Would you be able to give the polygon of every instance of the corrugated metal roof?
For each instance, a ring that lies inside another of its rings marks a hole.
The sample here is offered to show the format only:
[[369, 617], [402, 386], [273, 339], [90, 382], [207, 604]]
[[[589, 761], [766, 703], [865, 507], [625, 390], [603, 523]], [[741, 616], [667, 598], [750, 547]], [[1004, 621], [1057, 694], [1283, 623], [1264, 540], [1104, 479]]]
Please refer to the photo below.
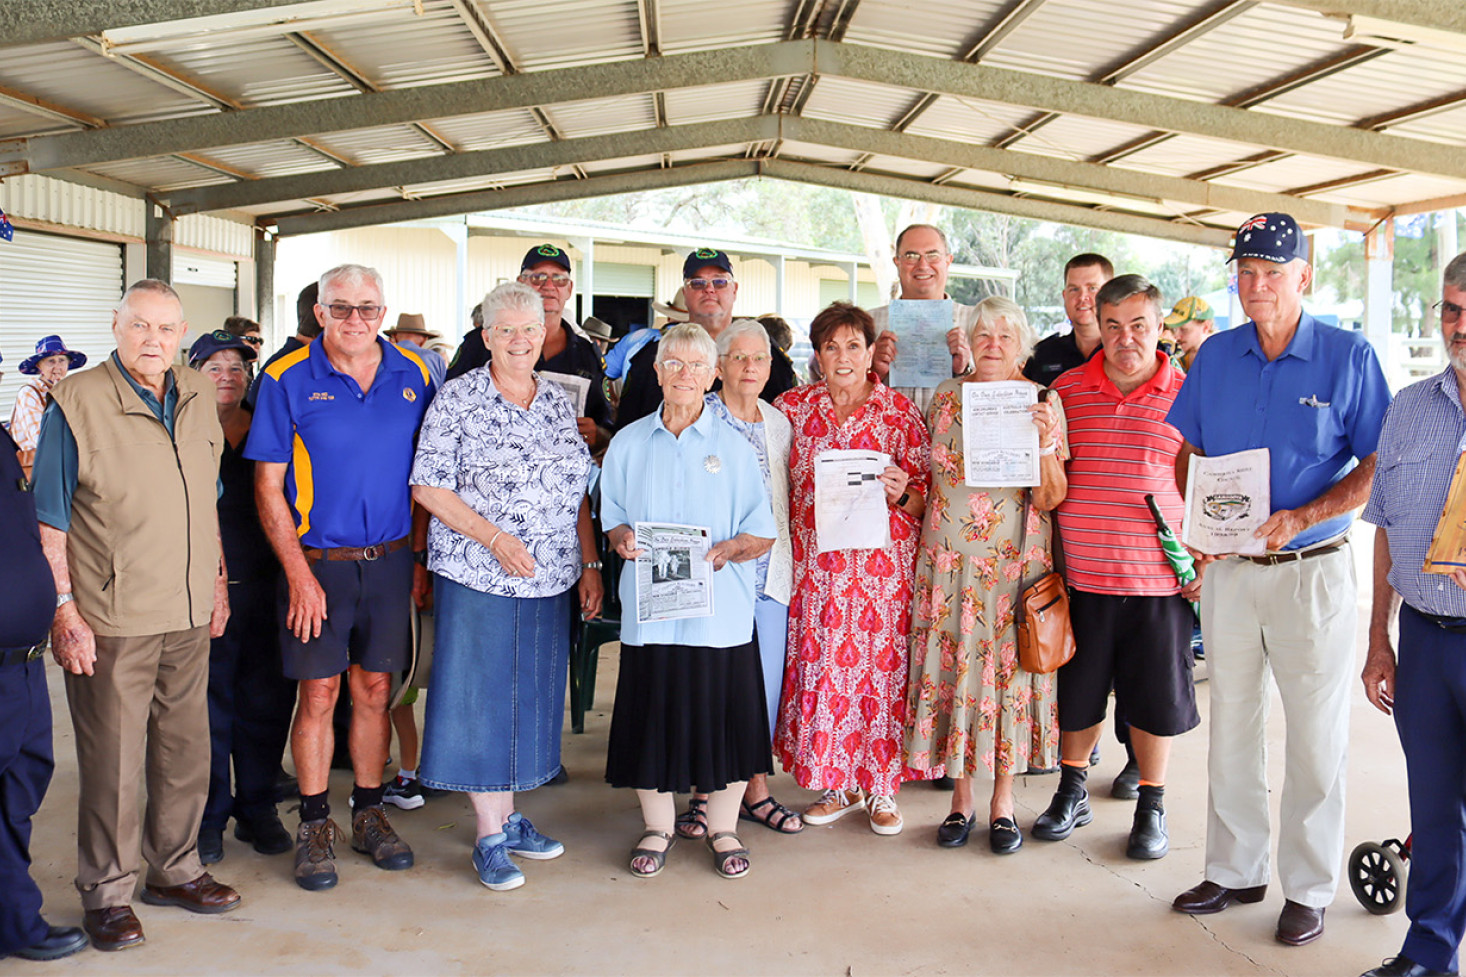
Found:
[[723, 6], [710, 5], [699, 0], [658, 0], [662, 37], [662, 53], [669, 54], [771, 42], [781, 40], [792, 13], [799, 4], [796, 0], [743, 0]]
[[913, 134], [968, 142], [987, 143], [1004, 136], [1033, 115], [1032, 109], [995, 102], [950, 96], [941, 96], [906, 130]]
[[311, 33], [380, 88], [393, 89], [490, 77], [500, 74], [497, 67], [447, 0], [433, 0], [424, 4], [424, 15], [405, 19], [388, 33], [375, 25], [351, 25], [338, 29], [324, 28]]
[[807, 117], [881, 128], [887, 128], [897, 122], [921, 93], [916, 90], [828, 76], [820, 78], [802, 112]]
[[571, 138], [642, 129], [655, 126], [654, 98], [650, 95], [633, 96], [562, 103], [543, 109], [546, 116], [562, 136]]
[[431, 127], [449, 140], [462, 151], [467, 151], [548, 141], [548, 137], [543, 127], [529, 110], [515, 109], [462, 116], [426, 120]]
[[333, 155], [343, 156], [359, 166], [425, 157], [441, 154], [440, 147], [420, 131], [406, 124], [334, 132], [311, 139]]
[[734, 82], [668, 91], [664, 99], [668, 124], [676, 125], [735, 118], [744, 118], [758, 114], [768, 89], [768, 81]]
[[551, 5], [537, 0], [507, 0], [478, 6], [497, 29], [507, 48], [509, 56], [519, 69], [529, 71], [561, 67], [584, 62], [600, 62], [638, 57], [643, 53], [635, 0], [561, 0]]
[[0, 62], [0, 85], [114, 124], [121, 124], [213, 111], [210, 107], [136, 74], [108, 59], [100, 57], [71, 43], [54, 43], [9, 50]]
[[176, 50], [169, 49], [149, 54], [148, 58], [248, 108], [351, 95], [357, 90], [346, 80], [282, 37], [267, 37], [233, 40], [226, 37], [216, 41], [207, 41]]
[[254, 178], [262, 178], [338, 169], [338, 165], [299, 143], [289, 141], [274, 142], [215, 148], [209, 151], [209, 159], [239, 170]]
[[909, 3], [865, 1], [858, 6], [846, 33], [846, 39], [852, 42], [949, 58], [960, 58], [970, 37], [983, 26], [996, 20], [1009, 4], [1002, 0], [935, 0], [915, 6]]

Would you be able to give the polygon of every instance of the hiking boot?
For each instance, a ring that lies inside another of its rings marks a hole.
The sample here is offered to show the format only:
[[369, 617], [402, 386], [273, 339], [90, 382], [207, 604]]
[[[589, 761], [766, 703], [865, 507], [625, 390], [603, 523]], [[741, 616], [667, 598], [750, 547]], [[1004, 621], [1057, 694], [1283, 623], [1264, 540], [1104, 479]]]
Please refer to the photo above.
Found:
[[294, 875], [297, 885], [309, 891], [316, 891], [334, 887], [338, 881], [334, 860], [334, 841], [345, 837], [338, 826], [330, 817], [318, 820], [302, 822], [297, 836]]
[[382, 806], [374, 805], [355, 812], [352, 823], [353, 831], [351, 846], [355, 851], [371, 856], [376, 866], [385, 870], [402, 870], [412, 867], [414, 860], [412, 849], [393, 831]]

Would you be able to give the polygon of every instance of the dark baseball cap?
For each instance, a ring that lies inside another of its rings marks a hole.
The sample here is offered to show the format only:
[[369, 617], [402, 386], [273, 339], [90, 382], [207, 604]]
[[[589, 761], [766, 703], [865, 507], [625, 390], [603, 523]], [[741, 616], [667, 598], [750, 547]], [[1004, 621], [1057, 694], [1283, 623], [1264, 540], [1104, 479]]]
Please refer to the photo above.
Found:
[[196, 367], [218, 352], [231, 349], [238, 350], [246, 363], [252, 361], [258, 356], [256, 350], [241, 338], [223, 329], [219, 329], [205, 334], [195, 341], [189, 352], [189, 365]]
[[683, 263], [683, 279], [693, 278], [700, 269], [710, 266], [714, 266], [732, 274], [731, 258], [723, 251], [711, 248], [698, 248], [691, 252]]
[[571, 260], [566, 252], [556, 246], [547, 243], [533, 248], [526, 252], [521, 264], [521, 273], [543, 262], [552, 262], [559, 265], [567, 272], [572, 272]]
[[1257, 258], [1279, 263], [1285, 263], [1294, 259], [1310, 260], [1309, 246], [1305, 237], [1294, 218], [1285, 213], [1271, 212], [1257, 215], [1241, 224], [1236, 233], [1233, 250], [1228, 260], [1233, 261], [1245, 258]]

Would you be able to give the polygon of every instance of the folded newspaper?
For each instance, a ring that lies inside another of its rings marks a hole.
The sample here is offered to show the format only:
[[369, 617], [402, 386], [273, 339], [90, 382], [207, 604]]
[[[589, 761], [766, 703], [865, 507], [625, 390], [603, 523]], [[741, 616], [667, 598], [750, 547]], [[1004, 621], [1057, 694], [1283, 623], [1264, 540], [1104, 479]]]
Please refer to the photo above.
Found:
[[634, 562], [638, 622], [642, 623], [711, 616], [713, 612], [712, 565], [706, 557], [712, 544], [709, 527], [636, 522], [634, 528], [637, 549], [644, 551]]

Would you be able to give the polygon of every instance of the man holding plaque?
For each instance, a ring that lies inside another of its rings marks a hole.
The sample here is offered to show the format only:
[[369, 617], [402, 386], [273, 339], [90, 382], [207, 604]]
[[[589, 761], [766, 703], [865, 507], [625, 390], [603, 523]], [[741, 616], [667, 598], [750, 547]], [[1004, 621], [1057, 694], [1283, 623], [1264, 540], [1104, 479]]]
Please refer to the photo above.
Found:
[[[1466, 253], [1457, 255], [1446, 267], [1440, 315], [1449, 366], [1439, 374], [1403, 389], [1385, 415], [1372, 491], [1361, 518], [1375, 525], [1374, 589], [1368, 655], [1362, 678], [1369, 701], [1387, 715], [1393, 714], [1406, 758], [1413, 839], [1406, 911], [1412, 922], [1399, 955], [1367, 974], [1384, 976], [1456, 973], [1466, 917], [1466, 878], [1461, 871], [1466, 845], [1461, 826], [1466, 816], [1466, 776], [1459, 759], [1466, 746], [1466, 588], [1459, 528], [1464, 490], [1458, 473], [1466, 431], [1466, 316]], [[1399, 611], [1399, 662], [1390, 643], [1389, 626]]]
[[[914, 224], [902, 230], [896, 238], [894, 260], [900, 286], [899, 302], [927, 301], [947, 303], [951, 309], [951, 327], [944, 336], [950, 361], [950, 376], [961, 376], [971, 369], [970, 354], [966, 338], [975, 320], [975, 307], [955, 302], [947, 293], [948, 272], [953, 260], [945, 233], [934, 225]], [[884, 383], [891, 384], [892, 369], [898, 354], [898, 335], [904, 322], [909, 322], [908, 330], [919, 328], [921, 316], [908, 313], [920, 312], [919, 308], [894, 304], [870, 310], [878, 335], [873, 352], [872, 368]], [[930, 377], [931, 383], [909, 384], [898, 369], [893, 389], [907, 397], [925, 414], [937, 385], [948, 376]], [[917, 354], [914, 349], [907, 356], [911, 360]]]
[[1211, 671], [1208, 832], [1204, 881], [1176, 898], [1172, 908], [1193, 915], [1217, 913], [1236, 903], [1260, 902], [1270, 879], [1270, 835], [1265, 747], [1269, 671], [1277, 683], [1286, 714], [1287, 738], [1277, 869], [1285, 900], [1275, 937], [1287, 945], [1306, 945], [1322, 935], [1324, 910], [1335, 896], [1342, 860], [1350, 675], [1355, 655], [1355, 578], [1346, 539], [1354, 510], [1364, 504], [1374, 472], [1376, 444], [1390, 395], [1375, 352], [1364, 336], [1317, 322], [1301, 305], [1312, 278], [1308, 244], [1293, 217], [1266, 212], [1240, 225], [1230, 260], [1235, 261], [1239, 299], [1251, 321], [1210, 338], [1199, 352], [1168, 418], [1187, 440], [1177, 460], [1177, 482], [1184, 488], [1190, 455], [1220, 456], [1257, 448], [1269, 449], [1270, 514], [1254, 534], [1267, 544], [1262, 555], [1199, 555], [1199, 565], [1213, 562], [1202, 588], [1202, 628]]

